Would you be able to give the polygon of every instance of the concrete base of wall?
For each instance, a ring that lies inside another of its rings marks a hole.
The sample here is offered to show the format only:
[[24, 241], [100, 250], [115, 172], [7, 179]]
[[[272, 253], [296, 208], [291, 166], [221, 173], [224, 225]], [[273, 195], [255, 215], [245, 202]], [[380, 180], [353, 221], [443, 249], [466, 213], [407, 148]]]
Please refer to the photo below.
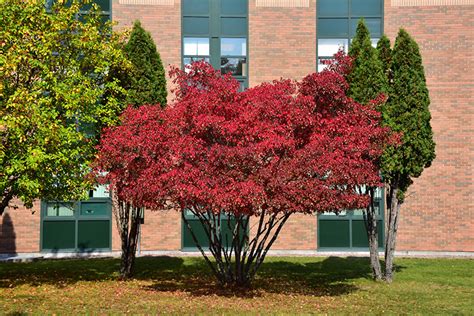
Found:
[[[0, 262], [31, 262], [46, 259], [66, 259], [89, 258], [102, 258], [109, 257], [116, 258], [120, 257], [120, 252], [116, 251], [110, 252], [69, 253], [28, 253], [6, 254], [0, 254]], [[347, 251], [315, 251], [293, 250], [270, 250], [267, 256], [284, 257], [293, 257], [291, 256], [305, 257], [368, 257], [370, 252], [364, 251], [359, 251], [355, 252]], [[418, 251], [396, 251], [395, 255], [399, 258], [463, 258], [474, 259], [474, 252], [470, 252]], [[189, 257], [199, 257], [202, 253], [195, 251], [142, 251], [136, 255], [140, 257], [149, 256]], [[378, 254], [383, 257], [383, 251]]]

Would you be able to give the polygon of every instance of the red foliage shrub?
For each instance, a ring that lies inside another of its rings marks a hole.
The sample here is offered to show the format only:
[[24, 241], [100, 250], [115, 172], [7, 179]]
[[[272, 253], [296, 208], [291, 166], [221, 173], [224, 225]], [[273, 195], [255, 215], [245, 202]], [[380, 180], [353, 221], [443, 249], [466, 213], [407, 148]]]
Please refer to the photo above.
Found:
[[332, 71], [308, 75], [299, 83], [283, 80], [266, 83], [239, 93], [238, 83], [229, 76], [221, 77], [207, 63], [194, 63], [189, 73], [176, 69], [172, 70], [177, 86], [175, 103], [163, 110], [155, 106], [145, 106], [137, 109], [129, 108], [123, 114], [122, 125], [105, 130], [101, 141], [99, 161], [100, 169], [108, 172], [106, 178], [118, 191], [121, 198], [142, 207], [159, 208], [170, 202], [179, 208], [200, 205], [211, 211], [252, 215], [263, 210], [270, 212], [320, 212], [365, 207], [368, 200], [356, 192], [355, 187], [361, 185], [375, 186], [381, 184], [376, 163], [388, 138], [388, 131], [380, 126], [380, 115], [374, 108], [360, 105], [346, 96], [348, 86], [342, 74]]
[[222, 212], [236, 217], [269, 214], [314, 213], [367, 207], [369, 196], [358, 194], [357, 186], [380, 186], [378, 162], [384, 146], [389, 140], [389, 131], [380, 125], [381, 118], [374, 105], [362, 106], [346, 96], [348, 86], [344, 76], [350, 61], [340, 56], [339, 63], [320, 73], [308, 75], [299, 83], [286, 79], [263, 84], [238, 93], [238, 83], [229, 76], [222, 76], [205, 62], [194, 63], [187, 73], [178, 69], [171, 70], [176, 85], [175, 102], [163, 110], [158, 105], [127, 109], [122, 118], [122, 125], [106, 130], [102, 137], [98, 162], [99, 170], [108, 172], [104, 179], [114, 187], [120, 198], [136, 206], [157, 209], [170, 206], [182, 211], [188, 209], [198, 212], [218, 214]]

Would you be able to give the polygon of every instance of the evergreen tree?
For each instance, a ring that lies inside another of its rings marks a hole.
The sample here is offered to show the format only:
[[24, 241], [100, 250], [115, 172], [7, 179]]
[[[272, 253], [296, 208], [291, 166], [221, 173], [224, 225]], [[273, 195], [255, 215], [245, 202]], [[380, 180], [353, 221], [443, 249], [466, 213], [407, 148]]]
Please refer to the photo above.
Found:
[[136, 106], [140, 106], [146, 104], [155, 104], [159, 103], [162, 107], [166, 107], [167, 91], [165, 73], [161, 59], [150, 33], [145, 31], [139, 21], [135, 21], [128, 43], [125, 45], [124, 50], [128, 58], [134, 66], [134, 70], [132, 74], [125, 79], [125, 87], [128, 92], [127, 104], [131, 104]]
[[380, 39], [377, 44], [377, 47], [378, 57], [382, 64], [382, 67], [385, 74], [390, 81], [391, 78], [391, 71], [390, 66], [391, 68], [392, 51], [390, 46], [390, 42], [389, 38], [385, 35], [383, 35]]
[[[150, 33], [144, 30], [139, 21], [135, 21], [128, 43], [124, 47], [125, 54], [133, 66], [132, 72], [128, 73], [124, 72], [120, 69], [112, 69], [115, 78], [120, 78], [122, 85], [127, 92], [126, 104], [138, 107], [147, 104], [153, 105], [158, 104], [163, 108], [167, 105], [167, 90], [165, 74], [161, 59]], [[134, 268], [136, 252], [140, 231], [140, 216], [144, 210], [129, 203], [121, 199], [118, 194], [123, 188], [118, 185], [112, 192], [113, 212], [121, 239], [122, 254], [121, 259], [120, 275], [123, 280], [132, 277]]]
[[[366, 104], [375, 99], [382, 93], [388, 93], [388, 79], [386, 75], [381, 61], [379, 60], [377, 50], [372, 46], [369, 31], [362, 18], [358, 24], [355, 36], [350, 47], [349, 54], [353, 59], [353, 67], [348, 76], [349, 87], [349, 95], [356, 101], [363, 104]], [[368, 187], [367, 192], [371, 197], [371, 202], [363, 213], [367, 231], [370, 255], [370, 262], [374, 279], [378, 280], [382, 280], [382, 274], [380, 262], [378, 254], [378, 240], [377, 215], [374, 204], [375, 187]]]
[[391, 91], [387, 105], [383, 109], [383, 117], [385, 124], [395, 131], [402, 133], [401, 146], [387, 148], [382, 158], [382, 171], [385, 181], [389, 186], [388, 198], [390, 211], [388, 221], [388, 228], [385, 253], [386, 274], [385, 278], [389, 283], [393, 277], [393, 259], [400, 207], [404, 200], [406, 191], [413, 181], [412, 179], [420, 176], [424, 169], [430, 166], [435, 156], [435, 146], [432, 129], [430, 123], [431, 116], [429, 110], [430, 101], [426, 83], [423, 65], [418, 45], [404, 29], [400, 29], [394, 45], [391, 64], [392, 78]]
[[365, 104], [379, 96], [380, 93], [387, 92], [388, 79], [385, 75], [381, 61], [377, 58], [377, 50], [371, 46], [370, 33], [363, 19], [361, 19], [358, 24], [355, 36], [351, 44], [349, 51], [349, 55], [354, 59], [353, 68], [348, 77], [348, 81], [350, 85], [349, 94], [353, 99], [360, 103]]

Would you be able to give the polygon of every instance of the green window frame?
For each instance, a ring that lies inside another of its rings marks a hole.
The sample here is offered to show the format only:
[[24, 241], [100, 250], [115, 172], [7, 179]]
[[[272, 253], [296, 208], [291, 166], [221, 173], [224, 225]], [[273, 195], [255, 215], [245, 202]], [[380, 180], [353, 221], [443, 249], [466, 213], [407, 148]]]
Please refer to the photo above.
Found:
[[[349, 249], [357, 251], [366, 251], [368, 248], [368, 240], [362, 210], [346, 210], [338, 214], [332, 213], [325, 213], [317, 215], [317, 249], [322, 250], [329, 251], [345, 249]], [[384, 200], [385, 190], [382, 188], [378, 188], [375, 193], [374, 202], [377, 213], [377, 222], [379, 249], [383, 249], [384, 233], [384, 219], [385, 215]]]
[[41, 252], [70, 252], [111, 251], [112, 243], [112, 205], [110, 197], [106, 197], [106, 191], [101, 187], [91, 192], [89, 200], [68, 202], [60, 201], [42, 201], [40, 210], [41, 214], [40, 229], [40, 248]]
[[333, 54], [337, 52], [338, 48], [342, 48], [347, 52], [356, 30], [357, 24], [360, 18], [364, 18], [372, 37], [372, 42], [374, 46], [383, 33], [383, 24], [384, 0], [317, 0], [317, 37], [316, 41], [317, 63], [317, 72], [321, 71], [325, 68], [324, 61], [332, 59]]
[[[228, 72], [232, 72], [236, 80], [240, 82], [242, 90], [248, 87], [248, 0], [183, 0], [181, 4], [182, 6], [182, 56], [181, 60], [183, 69], [189, 63], [199, 60], [204, 60], [210, 63], [216, 70], [220, 70], [224, 73]], [[245, 39], [245, 51], [235, 55], [221, 54], [222, 39]], [[199, 47], [195, 55], [188, 44], [194, 39], [201, 40], [208, 39], [208, 48], [203, 51], [208, 54], [199, 54]]]

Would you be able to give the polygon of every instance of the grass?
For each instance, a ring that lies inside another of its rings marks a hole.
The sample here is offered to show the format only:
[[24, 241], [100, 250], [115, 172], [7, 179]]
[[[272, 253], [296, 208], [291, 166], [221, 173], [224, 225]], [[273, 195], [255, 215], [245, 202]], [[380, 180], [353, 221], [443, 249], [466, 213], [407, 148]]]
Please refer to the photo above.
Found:
[[170, 313], [175, 314], [327, 314], [459, 314], [474, 315], [474, 260], [454, 259], [396, 259], [397, 271], [394, 282], [390, 285], [371, 281], [367, 258], [268, 257], [249, 292], [235, 292], [229, 289], [219, 289], [202, 258], [144, 257], [137, 260], [136, 279], [125, 282], [117, 280], [118, 259], [53, 260], [28, 263], [0, 263], [0, 314], [89, 314], [119, 313], [144, 314]]

